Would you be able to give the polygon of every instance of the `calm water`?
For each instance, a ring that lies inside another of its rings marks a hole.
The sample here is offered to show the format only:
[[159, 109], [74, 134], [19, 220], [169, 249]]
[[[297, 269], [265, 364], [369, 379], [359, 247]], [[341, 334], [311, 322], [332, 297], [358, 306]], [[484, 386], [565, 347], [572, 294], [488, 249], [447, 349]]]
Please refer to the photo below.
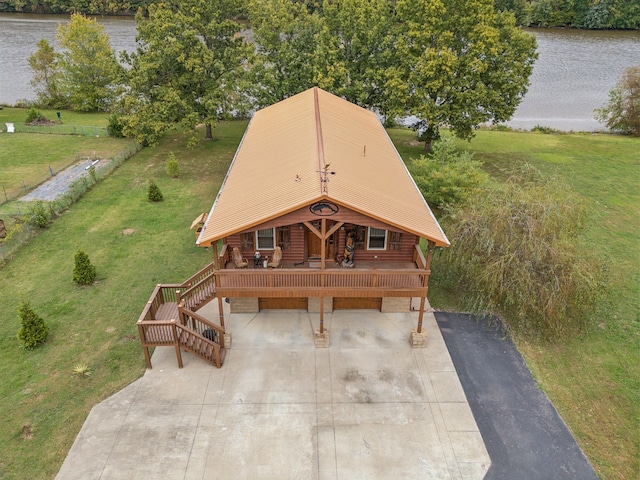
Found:
[[[640, 32], [604, 32], [543, 29], [530, 31], [536, 35], [538, 42], [539, 58], [535, 66], [528, 92], [509, 125], [514, 127], [528, 129], [538, 124], [564, 130], [588, 131], [602, 129], [601, 125], [593, 119], [593, 110], [607, 103], [608, 92], [616, 83], [625, 68], [640, 64]], [[35, 95], [30, 85], [31, 73], [27, 60], [29, 55], [36, 50], [36, 43], [43, 37], [54, 45], [58, 24], [68, 20], [67, 16], [8, 14], [0, 14], [0, 104], [13, 104], [20, 99], [32, 99]], [[135, 47], [135, 22], [132, 18], [112, 17], [101, 17], [97, 20], [103, 25], [116, 51], [132, 51]]]

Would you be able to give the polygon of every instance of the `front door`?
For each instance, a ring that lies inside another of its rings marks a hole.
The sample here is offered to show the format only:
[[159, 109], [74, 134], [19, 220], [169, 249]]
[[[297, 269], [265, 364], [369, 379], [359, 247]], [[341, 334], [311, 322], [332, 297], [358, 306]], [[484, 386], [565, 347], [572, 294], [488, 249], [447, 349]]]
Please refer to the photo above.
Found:
[[307, 243], [307, 257], [311, 259], [321, 259], [322, 240], [316, 235], [308, 229], [306, 229]]

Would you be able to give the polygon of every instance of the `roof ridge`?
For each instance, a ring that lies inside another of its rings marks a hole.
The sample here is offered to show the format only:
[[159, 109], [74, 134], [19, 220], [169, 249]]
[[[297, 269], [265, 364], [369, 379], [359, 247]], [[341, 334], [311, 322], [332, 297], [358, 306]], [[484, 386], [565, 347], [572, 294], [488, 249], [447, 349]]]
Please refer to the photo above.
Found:
[[318, 96], [319, 87], [313, 87], [314, 99], [314, 105], [316, 125], [317, 146], [318, 160], [318, 172], [320, 179], [321, 195], [328, 195], [328, 181], [326, 173], [327, 169], [324, 148], [324, 141], [322, 131], [322, 125], [320, 111], [319, 94]]

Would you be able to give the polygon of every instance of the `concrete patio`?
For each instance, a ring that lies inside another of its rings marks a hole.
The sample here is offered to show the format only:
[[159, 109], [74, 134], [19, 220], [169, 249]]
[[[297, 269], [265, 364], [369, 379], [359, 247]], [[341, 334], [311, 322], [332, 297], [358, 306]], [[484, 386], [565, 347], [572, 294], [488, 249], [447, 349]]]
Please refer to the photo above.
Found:
[[[157, 347], [152, 357], [153, 369], [128, 387], [93, 408], [56, 478], [60, 480], [79, 479], [350, 479], [482, 479], [490, 465], [490, 459], [433, 314], [425, 314], [425, 328], [429, 336], [426, 349], [412, 349], [409, 344], [409, 332], [417, 324], [417, 312], [392, 314], [373, 311], [339, 311], [325, 315], [325, 326], [330, 332], [330, 348], [315, 349], [313, 330], [318, 328], [318, 315], [300, 311], [274, 311], [224, 316], [234, 341], [220, 370], [189, 354], [183, 354], [184, 369], [178, 368], [173, 347]], [[217, 318], [216, 306], [201, 310], [208, 318]]]

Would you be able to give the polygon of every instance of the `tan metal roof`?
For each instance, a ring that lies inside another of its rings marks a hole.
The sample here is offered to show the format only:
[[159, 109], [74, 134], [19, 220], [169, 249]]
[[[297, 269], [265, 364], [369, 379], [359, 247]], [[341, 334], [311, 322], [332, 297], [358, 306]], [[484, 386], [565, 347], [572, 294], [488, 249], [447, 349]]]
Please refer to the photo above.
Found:
[[320, 200], [329, 200], [396, 227], [433, 241], [440, 246], [450, 245], [446, 237], [408, 172], [401, 158], [375, 114], [318, 88], [314, 87], [255, 113], [247, 129], [197, 242], [203, 246], [230, 235], [250, 228]]

